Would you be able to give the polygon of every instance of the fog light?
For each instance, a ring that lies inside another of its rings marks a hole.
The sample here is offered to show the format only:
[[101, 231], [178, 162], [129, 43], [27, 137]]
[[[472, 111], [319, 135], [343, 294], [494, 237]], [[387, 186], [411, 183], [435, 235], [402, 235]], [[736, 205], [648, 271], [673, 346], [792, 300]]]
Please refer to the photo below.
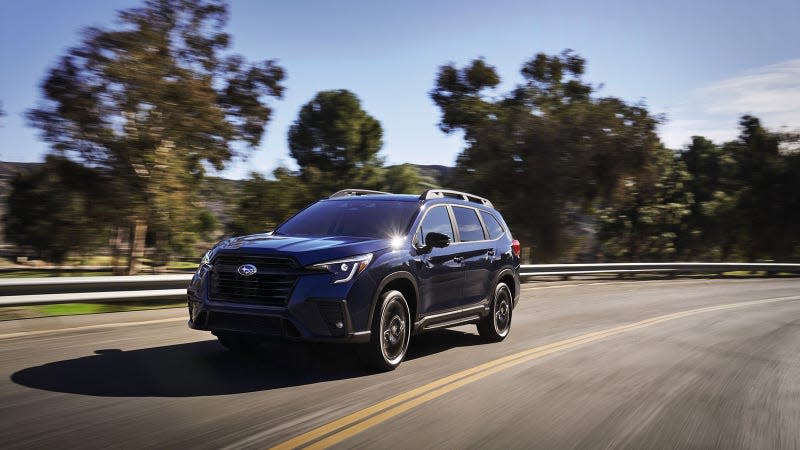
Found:
[[340, 321], [337, 321], [335, 324], [335, 325], [337, 329], [342, 329], [344, 324]]

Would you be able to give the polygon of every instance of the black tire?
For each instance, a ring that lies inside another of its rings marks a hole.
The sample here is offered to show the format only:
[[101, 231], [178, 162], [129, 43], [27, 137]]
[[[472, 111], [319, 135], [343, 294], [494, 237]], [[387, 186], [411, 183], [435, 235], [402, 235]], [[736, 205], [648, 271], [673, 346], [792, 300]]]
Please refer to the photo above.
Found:
[[406, 300], [400, 291], [392, 290], [380, 294], [371, 329], [371, 340], [361, 348], [359, 352], [361, 359], [368, 368], [379, 371], [391, 371], [398, 367], [405, 357], [408, 347], [413, 324], [410, 321], [410, 311]]
[[259, 341], [254, 337], [237, 333], [220, 333], [216, 335], [220, 343], [229, 350], [238, 353], [246, 353], [254, 351], [259, 346]]
[[510, 332], [512, 313], [513, 297], [509, 288], [505, 283], [499, 282], [495, 288], [489, 315], [484, 318], [477, 324], [477, 328], [480, 335], [485, 341], [492, 342], [499, 342], [505, 339]]

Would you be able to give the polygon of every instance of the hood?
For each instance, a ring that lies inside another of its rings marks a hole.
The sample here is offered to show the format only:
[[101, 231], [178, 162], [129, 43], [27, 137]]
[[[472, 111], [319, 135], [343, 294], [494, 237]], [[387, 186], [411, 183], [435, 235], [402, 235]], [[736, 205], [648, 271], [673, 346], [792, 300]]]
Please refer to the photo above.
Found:
[[293, 257], [303, 266], [314, 264], [319, 262], [379, 251], [390, 247], [390, 239], [381, 239], [343, 236], [333, 237], [293, 236], [263, 234], [256, 234], [229, 239], [221, 242], [214, 248], [214, 253], [243, 253], [263, 255], [276, 255]]

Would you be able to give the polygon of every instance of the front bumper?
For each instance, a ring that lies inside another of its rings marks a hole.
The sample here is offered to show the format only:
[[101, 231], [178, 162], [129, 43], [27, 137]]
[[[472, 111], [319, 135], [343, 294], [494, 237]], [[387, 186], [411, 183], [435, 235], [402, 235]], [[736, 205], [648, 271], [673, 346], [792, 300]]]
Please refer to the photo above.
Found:
[[187, 291], [189, 316], [188, 326], [193, 329], [211, 331], [215, 333], [233, 332], [250, 334], [265, 338], [294, 341], [358, 343], [368, 342], [370, 338], [370, 330], [358, 330], [354, 327], [351, 311], [352, 305], [348, 304], [347, 295], [351, 294], [347, 286], [331, 285], [326, 274], [304, 276], [299, 278], [285, 306], [272, 306], [223, 301], [210, 299], [208, 293], [208, 273], [200, 270], [193, 278]]

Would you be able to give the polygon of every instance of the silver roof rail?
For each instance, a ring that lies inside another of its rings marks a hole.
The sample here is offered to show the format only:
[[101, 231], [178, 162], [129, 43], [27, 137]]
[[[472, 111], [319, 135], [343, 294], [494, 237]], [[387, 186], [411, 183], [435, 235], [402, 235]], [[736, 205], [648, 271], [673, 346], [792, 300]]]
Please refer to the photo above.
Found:
[[493, 204], [488, 199], [468, 193], [458, 191], [439, 189], [428, 189], [419, 196], [420, 200], [426, 200], [436, 198], [444, 198], [449, 197], [481, 204], [493, 208]]
[[360, 189], [346, 189], [335, 192], [327, 198], [335, 198], [351, 196], [372, 195], [376, 194], [383, 195], [389, 195], [390, 193], [386, 192], [370, 190]]

